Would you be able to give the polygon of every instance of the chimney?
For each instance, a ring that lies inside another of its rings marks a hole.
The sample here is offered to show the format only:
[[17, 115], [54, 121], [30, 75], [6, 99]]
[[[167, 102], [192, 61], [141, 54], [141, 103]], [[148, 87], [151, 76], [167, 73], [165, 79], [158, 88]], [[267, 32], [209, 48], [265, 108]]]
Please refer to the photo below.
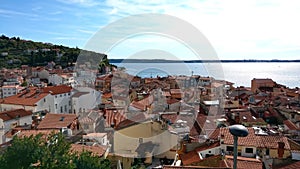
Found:
[[278, 142], [278, 158], [281, 159], [283, 158], [284, 153], [284, 149], [285, 143], [283, 142]]
[[235, 115], [235, 119], [234, 119], [236, 124], [240, 124], [240, 116], [238, 111]]

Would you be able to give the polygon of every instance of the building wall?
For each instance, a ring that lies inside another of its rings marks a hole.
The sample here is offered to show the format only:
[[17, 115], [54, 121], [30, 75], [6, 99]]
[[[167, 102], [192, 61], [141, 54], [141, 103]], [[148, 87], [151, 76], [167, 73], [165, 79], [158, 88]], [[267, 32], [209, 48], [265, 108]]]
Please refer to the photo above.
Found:
[[[278, 150], [276, 149], [270, 149], [270, 155], [268, 155], [272, 158], [278, 158]], [[284, 150], [283, 158], [287, 158], [287, 157], [291, 156], [291, 152], [288, 150]]]
[[[256, 147], [242, 147], [241, 151], [241, 155], [244, 157], [255, 157], [256, 155], [256, 151], [257, 151]], [[253, 152], [252, 150], [252, 153], [248, 153], [246, 152], [246, 148], [252, 148]]]
[[48, 79], [49, 75], [49, 72], [47, 70], [43, 70], [37, 73], [39, 78], [42, 79]]
[[177, 135], [172, 134], [167, 130], [162, 130], [161, 124], [158, 122], [144, 122], [146, 123], [142, 123], [119, 130], [114, 132], [114, 148], [115, 152], [127, 152], [131, 154], [136, 154], [135, 149], [136, 151], [136, 149], [140, 143], [144, 143], [150, 141], [154, 144], [159, 145], [155, 148], [154, 155], [157, 155], [162, 154], [167, 152], [172, 148], [177, 145], [177, 139], [178, 139]]
[[294, 160], [298, 160], [299, 162], [300, 158], [300, 153], [298, 152], [292, 152], [292, 159]]
[[36, 112], [36, 106], [25, 106], [21, 105], [9, 104], [2, 104], [4, 103], [0, 104], [0, 111], [6, 111], [16, 109], [23, 109], [33, 111], [31, 112]]
[[4, 123], [2, 119], [0, 119], [0, 143], [1, 145], [4, 141], [5, 140], [4, 135], [6, 131], [5, 132], [5, 127]]
[[61, 77], [56, 74], [51, 74], [53, 75], [49, 75], [48, 80], [49, 85], [51, 83], [53, 85], [57, 85], [62, 84], [62, 77]]
[[7, 87], [2, 87], [2, 94], [3, 98], [11, 96], [17, 94], [17, 88], [16, 87], [18, 86], [9, 86], [11, 87], [5, 86]]
[[[54, 106], [53, 104], [53, 111], [51, 107], [51, 112], [58, 114], [67, 114], [72, 113], [71, 108], [72, 105], [71, 100], [71, 92], [67, 93], [65, 93], [53, 95], [50, 96], [52, 97], [54, 101], [53, 102]], [[51, 106], [52, 108], [52, 105]]]
[[[256, 151], [257, 151], [256, 147], [248, 146], [238, 146], [238, 152], [241, 156], [246, 157], [255, 157], [256, 155]], [[227, 146], [229, 146], [233, 147], [233, 145], [227, 145], [223, 144], [222, 146], [221, 144], [221, 148], [225, 153], [226, 154], [232, 154], [233, 156], [233, 150], [231, 151], [227, 151]], [[251, 148], [253, 149], [253, 153], [246, 153], [246, 148]]]
[[89, 92], [89, 94], [82, 95], [79, 97], [72, 97], [72, 113], [74, 113], [74, 109], [77, 115], [80, 111], [82, 112], [90, 110], [98, 106], [101, 102], [101, 93], [98, 91], [97, 91], [94, 89], [86, 87], [80, 87], [75, 89], [81, 92]]
[[198, 152], [199, 155], [200, 153], [202, 157], [205, 158], [207, 154], [208, 155], [219, 155], [221, 152], [221, 147], [219, 146], [220, 147], [216, 147], [214, 148], [208, 149], [201, 151]]
[[18, 119], [14, 119], [6, 121], [2, 121], [4, 120], [0, 119], [0, 144], [4, 143], [6, 139], [5, 138], [4, 134], [12, 128], [13, 128], [18, 125], [32, 124], [32, 117], [31, 115], [29, 116], [25, 116]]

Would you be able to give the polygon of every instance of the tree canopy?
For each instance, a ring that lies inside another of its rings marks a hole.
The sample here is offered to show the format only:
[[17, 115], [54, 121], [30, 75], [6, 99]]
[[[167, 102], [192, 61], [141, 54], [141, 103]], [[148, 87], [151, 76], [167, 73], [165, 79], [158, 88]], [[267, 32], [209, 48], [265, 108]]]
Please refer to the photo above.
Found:
[[13, 138], [11, 145], [6, 148], [0, 155], [0, 169], [23, 169], [28, 168], [51, 169], [101, 169], [110, 168], [110, 162], [105, 159], [101, 159], [98, 157], [93, 155], [89, 152], [85, 151], [79, 154], [80, 153], [70, 152], [70, 144], [65, 139], [63, 135], [53, 133], [46, 138], [42, 135], [33, 136], [20, 138], [16, 137]]

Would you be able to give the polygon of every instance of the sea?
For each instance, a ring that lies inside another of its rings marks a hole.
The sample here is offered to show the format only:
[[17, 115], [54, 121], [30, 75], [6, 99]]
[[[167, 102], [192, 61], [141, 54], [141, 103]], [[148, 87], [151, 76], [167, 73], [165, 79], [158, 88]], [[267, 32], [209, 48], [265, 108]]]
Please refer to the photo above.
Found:
[[251, 62], [209, 63], [181, 63], [114, 63], [116, 66], [125, 68], [126, 72], [132, 75], [136, 75], [142, 77], [155, 77], [159, 76], [161, 77], [177, 75], [193, 75], [208, 76], [213, 77], [217, 79], [229, 81], [234, 83], [234, 86], [238, 86], [251, 87], [251, 80], [254, 78], [268, 78], [274, 80], [276, 83], [284, 85], [290, 88], [300, 87], [300, 62]]

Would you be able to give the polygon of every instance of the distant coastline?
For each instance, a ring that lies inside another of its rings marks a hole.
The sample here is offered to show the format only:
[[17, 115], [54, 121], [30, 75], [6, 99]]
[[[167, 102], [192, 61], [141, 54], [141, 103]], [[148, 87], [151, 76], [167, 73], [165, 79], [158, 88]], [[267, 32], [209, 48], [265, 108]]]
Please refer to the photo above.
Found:
[[275, 59], [271, 60], [259, 60], [253, 59], [235, 60], [173, 60], [155, 59], [109, 59], [109, 62], [112, 63], [219, 63], [217, 62], [226, 63], [249, 63], [254, 62], [252, 63], [261, 62], [271, 62], [269, 63], [276, 62], [300, 62], [300, 59], [294, 60], [279, 60]]

